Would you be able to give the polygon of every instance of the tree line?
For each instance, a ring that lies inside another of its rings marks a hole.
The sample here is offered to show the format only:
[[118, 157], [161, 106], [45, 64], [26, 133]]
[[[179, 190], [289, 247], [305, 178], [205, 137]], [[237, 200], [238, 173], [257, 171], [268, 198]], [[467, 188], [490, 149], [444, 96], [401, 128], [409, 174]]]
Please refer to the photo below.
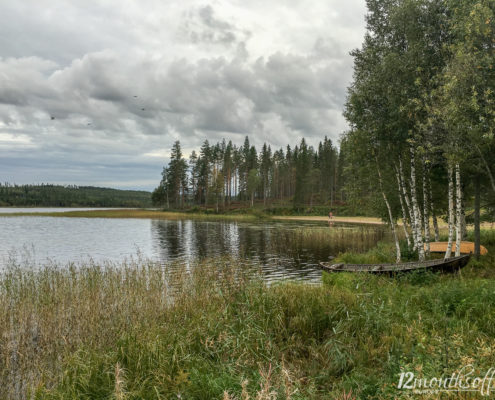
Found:
[[[354, 73], [344, 110], [350, 129], [342, 134], [338, 148], [326, 137], [315, 149], [307, 145], [304, 138], [298, 146], [273, 151], [266, 143], [259, 152], [247, 140], [239, 147], [223, 141], [212, 146], [206, 140], [198, 153], [192, 152], [187, 162], [183, 157], [179, 141], [174, 144], [170, 163], [164, 168], [160, 185], [153, 193], [153, 202], [172, 208], [179, 208], [191, 205], [213, 206], [217, 209], [228, 207], [234, 200], [252, 206], [256, 200], [266, 205], [280, 200], [292, 203], [295, 207], [322, 204], [332, 205], [344, 201], [357, 209], [369, 209], [390, 223], [396, 246], [397, 261], [401, 260], [403, 251], [399, 238], [404, 236], [408, 251], [416, 251], [421, 261], [429, 254], [429, 242], [440, 238], [438, 218], [443, 218], [448, 224], [448, 245], [445, 258], [452, 256], [454, 239], [456, 244], [455, 255], [459, 255], [461, 241], [466, 235], [466, 221], [474, 222], [476, 249], [479, 249], [480, 221], [484, 218], [493, 220], [495, 212], [495, 69], [495, 2], [491, 0], [367, 0], [368, 11], [366, 33], [362, 47], [353, 51]], [[396, 223], [399, 218], [404, 222], [400, 227]]]
[[171, 150], [170, 162], [163, 169], [161, 182], [151, 195], [154, 204], [176, 209], [193, 206], [214, 207], [216, 211], [236, 205], [254, 206], [255, 200], [267, 206], [275, 202], [290, 203], [296, 207], [311, 206], [318, 204], [332, 205], [343, 200], [343, 171], [337, 147], [327, 137], [315, 148], [307, 144], [304, 138], [292, 149], [290, 145], [274, 151], [265, 142], [259, 152], [250, 142], [247, 135], [243, 144], [239, 146], [224, 140], [212, 145], [206, 139], [197, 153], [195, 149], [186, 161], [182, 153], [180, 142], [176, 141]]
[[367, 30], [362, 47], [352, 53], [355, 61], [353, 82], [349, 89], [345, 115], [351, 127], [341, 140], [349, 160], [346, 173], [354, 178], [348, 181], [347, 193], [350, 198], [376, 204], [376, 208], [391, 224], [396, 244], [397, 262], [401, 260], [401, 251], [395, 222], [400, 216], [405, 222], [402, 228], [410, 248], [418, 252], [419, 259], [423, 260], [429, 251], [429, 242], [439, 238], [437, 215], [445, 215], [448, 222], [448, 246], [445, 258], [451, 256], [454, 239], [456, 244], [455, 256], [459, 255], [459, 245], [465, 234], [466, 205], [473, 208], [472, 219], [474, 223], [477, 248], [479, 243], [480, 212], [493, 213], [495, 198], [495, 182], [494, 178], [495, 150], [494, 132], [495, 122], [495, 24], [493, 0], [368, 0]]
[[5, 183], [0, 185], [0, 206], [5, 207], [9, 206], [26, 207], [130, 207], [134, 208], [147, 207], [151, 207], [151, 196], [150, 192], [143, 191], [123, 190], [86, 186], [67, 185], [67, 186], [47, 184], [33, 185], [18, 185]]

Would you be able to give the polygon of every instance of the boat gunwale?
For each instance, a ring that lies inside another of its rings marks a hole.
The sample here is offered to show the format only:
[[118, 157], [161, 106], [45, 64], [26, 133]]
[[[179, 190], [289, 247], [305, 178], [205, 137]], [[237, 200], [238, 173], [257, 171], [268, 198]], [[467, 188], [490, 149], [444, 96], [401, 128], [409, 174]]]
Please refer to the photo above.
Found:
[[446, 259], [438, 259], [423, 261], [415, 261], [402, 263], [366, 264], [349, 264], [339, 263], [328, 265], [328, 262], [320, 262], [320, 267], [324, 270], [330, 272], [373, 272], [377, 273], [386, 272], [395, 272], [417, 270], [438, 266], [448, 266], [462, 260], [467, 259], [467, 262], [462, 266], [466, 265], [472, 254], [466, 254], [444, 260]]

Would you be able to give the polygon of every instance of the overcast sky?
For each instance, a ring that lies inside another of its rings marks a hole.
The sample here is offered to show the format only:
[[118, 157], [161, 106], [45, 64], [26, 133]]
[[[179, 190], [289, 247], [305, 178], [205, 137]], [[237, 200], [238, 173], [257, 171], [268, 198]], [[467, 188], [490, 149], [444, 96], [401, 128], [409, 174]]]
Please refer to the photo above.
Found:
[[303, 136], [314, 146], [327, 135], [336, 141], [346, 126], [342, 113], [346, 92], [352, 76], [352, 59], [348, 52], [361, 45], [364, 34], [365, 0], [220, 0], [206, 1], [184, 0], [71, 0], [1, 0], [0, 5], [0, 181], [15, 183], [53, 183], [104, 186], [131, 189], [152, 189], [156, 187], [173, 142], [179, 138], [186, 156], [206, 139], [215, 142], [224, 138], [241, 145], [246, 134], [257, 147], [265, 141], [275, 148], [288, 144], [295, 145]]

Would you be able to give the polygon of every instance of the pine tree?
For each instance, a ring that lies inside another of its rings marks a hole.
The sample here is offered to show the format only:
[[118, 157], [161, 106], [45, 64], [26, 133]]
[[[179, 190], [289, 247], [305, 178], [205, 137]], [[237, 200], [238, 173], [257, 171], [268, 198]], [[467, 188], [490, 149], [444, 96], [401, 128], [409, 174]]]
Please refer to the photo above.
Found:
[[175, 207], [183, 207], [186, 193], [188, 188], [187, 179], [187, 170], [188, 168], [187, 163], [182, 156], [180, 142], [176, 141], [172, 148], [170, 161], [167, 172], [167, 192], [170, 198], [174, 200]]
[[260, 156], [260, 169], [262, 190], [263, 200], [265, 207], [267, 199], [270, 194], [270, 184], [272, 165], [272, 156], [270, 146], [267, 146], [265, 142], [262, 148]]
[[295, 158], [296, 168], [296, 177], [295, 184], [294, 205], [296, 207], [300, 207], [304, 205], [308, 197], [311, 179], [312, 159], [312, 149], [308, 147], [304, 138], [303, 138], [298, 149], [297, 149]]

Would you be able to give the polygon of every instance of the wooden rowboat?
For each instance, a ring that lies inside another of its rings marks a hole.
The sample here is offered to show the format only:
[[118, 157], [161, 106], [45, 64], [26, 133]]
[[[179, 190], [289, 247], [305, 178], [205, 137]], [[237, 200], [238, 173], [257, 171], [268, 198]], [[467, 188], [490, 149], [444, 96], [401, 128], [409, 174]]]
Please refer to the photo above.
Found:
[[[448, 242], [430, 242], [430, 253], [445, 253], [447, 249]], [[475, 253], [475, 242], [462, 241], [460, 248], [460, 253], [463, 254]], [[480, 246], [480, 255], [486, 255], [488, 252], [484, 246]], [[452, 253], [455, 254], [456, 245], [453, 241], [452, 248]], [[426, 251], [426, 243], [424, 247]]]
[[359, 272], [392, 274], [398, 272], [423, 271], [456, 271], [465, 266], [468, 262], [470, 258], [470, 254], [468, 254], [446, 260], [442, 259], [431, 260], [420, 262], [419, 261], [394, 264], [330, 264], [330, 262], [324, 262], [320, 263], [320, 267], [327, 272]]

